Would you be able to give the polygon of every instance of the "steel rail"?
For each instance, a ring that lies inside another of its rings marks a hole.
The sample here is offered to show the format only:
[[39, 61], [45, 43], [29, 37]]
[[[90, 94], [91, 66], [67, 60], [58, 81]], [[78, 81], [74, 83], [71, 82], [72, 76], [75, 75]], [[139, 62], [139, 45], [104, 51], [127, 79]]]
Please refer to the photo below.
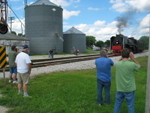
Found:
[[[43, 67], [47, 66], [58, 65], [68, 63], [78, 62], [83, 61], [96, 59], [97, 58], [101, 56], [98, 54], [92, 54], [90, 55], [81, 55], [77, 56], [65, 57], [56, 58], [50, 59], [36, 59], [32, 60], [32, 68]], [[6, 71], [9, 71], [9, 68], [5, 68]], [[0, 69], [0, 72], [2, 72], [2, 69]], [[110, 57], [113, 55], [108, 56]]]

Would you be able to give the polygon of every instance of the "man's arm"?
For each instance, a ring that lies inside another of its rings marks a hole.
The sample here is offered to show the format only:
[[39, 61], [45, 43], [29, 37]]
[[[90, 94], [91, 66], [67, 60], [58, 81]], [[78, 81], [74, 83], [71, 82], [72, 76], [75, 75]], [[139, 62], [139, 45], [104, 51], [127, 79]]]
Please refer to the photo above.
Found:
[[31, 63], [29, 63], [27, 64], [28, 68], [28, 73], [30, 74], [31, 73], [31, 69], [32, 67]]
[[133, 52], [130, 52], [130, 58], [134, 63], [139, 64], [134, 57], [134, 56]]

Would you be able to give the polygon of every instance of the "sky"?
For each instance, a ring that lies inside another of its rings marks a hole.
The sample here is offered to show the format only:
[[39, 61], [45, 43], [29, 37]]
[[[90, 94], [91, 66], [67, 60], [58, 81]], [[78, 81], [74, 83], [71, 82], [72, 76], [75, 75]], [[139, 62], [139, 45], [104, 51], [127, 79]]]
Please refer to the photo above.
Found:
[[[98, 40], [100, 40], [104, 41], [109, 40], [113, 36], [120, 33], [126, 36], [131, 37], [138, 39], [142, 36], [149, 36], [150, 34], [150, 4], [149, 0], [49, 0], [53, 3], [63, 8], [63, 33], [72, 27], [78, 28], [77, 29], [86, 34], [86, 36], [94, 36], [98, 42]], [[22, 22], [25, 26], [24, 21], [24, 9], [25, 5], [24, 0], [8, 0], [8, 4], [9, 6], [12, 10], [9, 9], [8, 13], [8, 17], [14, 17], [14, 19], [12, 25], [12, 31], [14, 31], [18, 33], [23, 33], [24, 35], [24, 26], [20, 23]], [[27, 4], [29, 5], [33, 3], [38, 0], [27, 0]], [[10, 25], [10, 20], [8, 19], [9, 27]]]

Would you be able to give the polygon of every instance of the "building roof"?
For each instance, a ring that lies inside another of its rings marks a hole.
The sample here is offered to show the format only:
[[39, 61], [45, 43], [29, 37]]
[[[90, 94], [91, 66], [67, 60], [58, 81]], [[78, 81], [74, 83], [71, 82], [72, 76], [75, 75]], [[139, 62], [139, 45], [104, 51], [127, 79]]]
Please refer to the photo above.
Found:
[[7, 34], [0, 34], [0, 40], [16, 40], [29, 41], [27, 38], [15, 35], [16, 34], [9, 33], [5, 33]]
[[74, 27], [73, 27], [71, 28], [65, 32], [63, 33], [66, 34], [85, 34]]
[[30, 5], [46, 5], [57, 6], [57, 5], [51, 2], [49, 1], [51, 0], [38, 0], [32, 4]]

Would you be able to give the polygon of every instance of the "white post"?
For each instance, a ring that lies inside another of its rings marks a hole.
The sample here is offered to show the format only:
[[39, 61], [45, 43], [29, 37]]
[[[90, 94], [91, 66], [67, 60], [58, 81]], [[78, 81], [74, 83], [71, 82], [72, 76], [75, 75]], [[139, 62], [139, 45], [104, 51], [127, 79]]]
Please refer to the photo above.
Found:
[[149, 48], [148, 61], [147, 75], [147, 80], [146, 93], [146, 100], [145, 109], [145, 113], [150, 113], [150, 16], [149, 19]]

